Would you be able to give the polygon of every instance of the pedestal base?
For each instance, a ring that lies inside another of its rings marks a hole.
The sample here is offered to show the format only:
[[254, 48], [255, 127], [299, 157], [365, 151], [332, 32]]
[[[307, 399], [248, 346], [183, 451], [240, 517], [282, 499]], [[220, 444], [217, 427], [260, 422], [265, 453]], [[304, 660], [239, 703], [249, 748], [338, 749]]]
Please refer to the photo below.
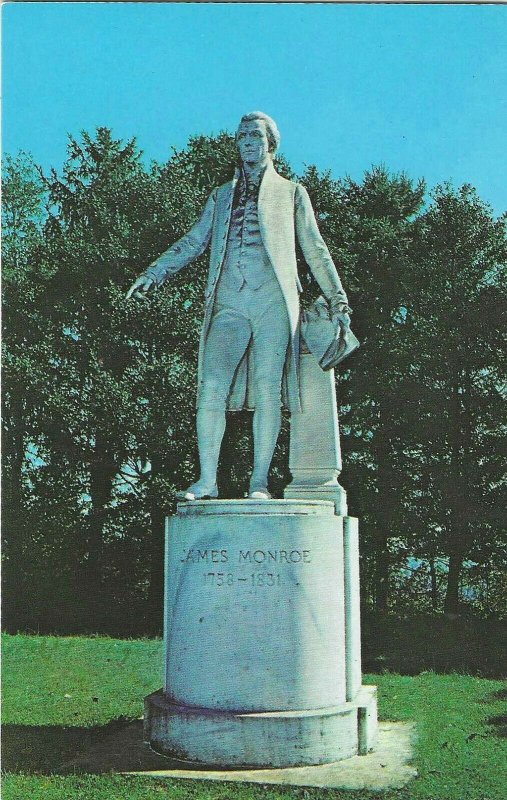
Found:
[[331, 763], [368, 752], [374, 746], [377, 724], [375, 687], [361, 687], [359, 636], [359, 592], [357, 584], [357, 524], [353, 518], [336, 515], [334, 502], [318, 499], [289, 499], [281, 500], [209, 500], [180, 504], [177, 515], [167, 520], [165, 576], [165, 680], [163, 689], [146, 698], [145, 737], [155, 751], [175, 758], [222, 767], [293, 767]]
[[376, 687], [364, 687], [360, 690], [354, 702], [348, 702], [332, 708], [292, 711], [249, 713], [238, 713], [178, 706], [168, 701], [161, 689], [145, 698], [145, 739], [156, 752], [177, 758], [209, 765], [248, 767], [273, 767], [278, 768], [322, 764], [339, 761], [358, 754], [364, 755], [374, 747], [376, 735]]
[[348, 513], [347, 500], [347, 495], [345, 489], [338, 483], [336, 479], [327, 483], [316, 483], [318, 476], [312, 474], [313, 484], [311, 481], [306, 483], [294, 481], [286, 487], [284, 494], [284, 498], [288, 499], [311, 500], [323, 500], [335, 502], [335, 515], [346, 517]]

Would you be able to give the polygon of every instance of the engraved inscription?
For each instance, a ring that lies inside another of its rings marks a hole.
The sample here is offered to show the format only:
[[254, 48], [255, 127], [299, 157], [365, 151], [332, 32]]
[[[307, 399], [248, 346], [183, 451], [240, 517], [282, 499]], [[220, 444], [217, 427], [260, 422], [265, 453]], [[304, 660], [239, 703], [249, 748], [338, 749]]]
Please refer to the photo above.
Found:
[[190, 549], [185, 552], [185, 556], [179, 560], [183, 563], [226, 563], [228, 560], [228, 554], [227, 550], [207, 549]]
[[259, 549], [255, 550], [239, 550], [239, 563], [252, 563], [261, 564], [271, 562], [291, 564], [302, 563], [311, 563], [311, 555], [309, 550], [264, 550]]
[[282, 583], [280, 574], [259, 572], [252, 573], [247, 577], [236, 576], [232, 573], [208, 572], [203, 574], [204, 581], [205, 585], [219, 587], [236, 585], [236, 583], [251, 587], [267, 587], [280, 586]]
[[284, 577], [284, 567], [292, 567], [298, 571], [308, 564], [312, 564], [312, 554], [310, 550], [271, 548], [267, 549], [252, 547], [248, 549], [191, 548], [183, 551], [179, 561], [187, 567], [194, 565], [212, 567], [209, 571], [199, 572], [204, 585], [218, 589], [237, 586], [253, 590], [282, 586], [287, 579], [292, 581], [294, 574], [291, 568]]
[[274, 564], [306, 564], [311, 563], [311, 551], [295, 549], [291, 550], [280, 549], [264, 549], [251, 549], [234, 552], [230, 552], [226, 549], [190, 549], [185, 551], [180, 563], [192, 563], [221, 564], [225, 563], [263, 565]]
[[221, 573], [209, 572], [204, 574], [204, 580], [207, 585], [216, 586], [220, 587], [224, 585], [231, 586], [235, 583], [235, 576], [231, 573]]

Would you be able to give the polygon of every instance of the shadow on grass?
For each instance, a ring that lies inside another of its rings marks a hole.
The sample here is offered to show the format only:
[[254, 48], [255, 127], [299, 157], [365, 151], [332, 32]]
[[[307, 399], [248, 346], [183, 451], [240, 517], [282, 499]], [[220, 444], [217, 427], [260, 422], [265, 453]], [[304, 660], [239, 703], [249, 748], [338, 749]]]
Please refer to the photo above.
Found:
[[507, 700], [507, 687], [505, 687], [491, 694], [491, 698], [494, 700]]
[[501, 715], [491, 716], [486, 720], [488, 725], [495, 726], [494, 735], [503, 738], [507, 738], [507, 714], [503, 714]]
[[[205, 765], [177, 760], [157, 754], [143, 741], [143, 720], [130, 721], [120, 718], [102, 726], [87, 728], [56, 726], [28, 726], [8, 724], [2, 728], [2, 766], [5, 773], [48, 775], [59, 775], [121, 773], [179, 770], [202, 770]], [[219, 772], [230, 771], [225, 766]]]
[[[78, 772], [86, 772], [97, 773], [111, 771], [126, 771], [138, 769], [139, 757], [143, 755], [142, 734], [142, 720], [132, 721], [120, 718], [105, 725], [87, 728], [60, 726], [31, 726], [8, 724], [2, 726], [2, 761], [4, 771], [9, 772], [29, 774], [70, 774]], [[128, 732], [131, 746], [123, 748], [123, 752], [111, 753], [110, 742], [116, 738], [123, 738], [123, 734]], [[133, 754], [133, 745], [137, 745], [138, 759]], [[101, 744], [104, 744], [108, 759], [102, 751]], [[161, 758], [153, 754], [158, 764]], [[107, 764], [111, 759], [115, 763]], [[150, 756], [149, 749], [146, 755]]]

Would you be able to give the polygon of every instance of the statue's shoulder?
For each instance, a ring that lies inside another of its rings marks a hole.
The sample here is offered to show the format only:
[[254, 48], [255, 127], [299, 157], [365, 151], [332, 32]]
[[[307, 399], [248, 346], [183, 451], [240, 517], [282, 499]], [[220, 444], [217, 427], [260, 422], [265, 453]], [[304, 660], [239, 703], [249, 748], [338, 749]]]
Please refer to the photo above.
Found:
[[288, 188], [290, 187], [291, 190], [295, 191], [299, 185], [300, 184], [296, 181], [289, 179], [286, 178], [282, 176], [278, 173], [276, 173], [280, 182]]
[[284, 177], [273, 167], [270, 171], [271, 176], [279, 185], [289, 187], [293, 189], [298, 185], [297, 181], [292, 180]]
[[275, 191], [280, 198], [288, 198], [293, 203], [298, 202], [298, 191], [300, 188], [300, 184], [296, 181], [284, 177], [275, 171], [273, 173], [274, 180], [273, 187], [273, 191]]
[[263, 182], [266, 185], [268, 193], [281, 199], [288, 197], [294, 200], [298, 186], [297, 182], [284, 177], [277, 172], [272, 166], [266, 172]]

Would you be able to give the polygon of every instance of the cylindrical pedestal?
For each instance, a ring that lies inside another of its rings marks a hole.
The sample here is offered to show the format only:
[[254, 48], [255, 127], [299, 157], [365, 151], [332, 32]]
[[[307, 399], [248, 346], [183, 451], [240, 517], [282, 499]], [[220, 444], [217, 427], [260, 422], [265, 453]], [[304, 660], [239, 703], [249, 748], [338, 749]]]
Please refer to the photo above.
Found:
[[[145, 737], [157, 751], [185, 759], [224, 766], [287, 766], [324, 763], [354, 755], [359, 751], [358, 700], [347, 702], [346, 671], [343, 542], [343, 518], [335, 515], [333, 502], [294, 500], [198, 501], [179, 505], [177, 514], [168, 520], [166, 538], [165, 655], [165, 688], [146, 699]], [[372, 693], [359, 703], [365, 708], [375, 701]]]
[[333, 503], [290, 501], [211, 501], [185, 505], [169, 522], [167, 574], [167, 623], [165, 695], [177, 704], [225, 710], [258, 711], [306, 709], [336, 705], [346, 700], [345, 677], [342, 523], [334, 514]]

